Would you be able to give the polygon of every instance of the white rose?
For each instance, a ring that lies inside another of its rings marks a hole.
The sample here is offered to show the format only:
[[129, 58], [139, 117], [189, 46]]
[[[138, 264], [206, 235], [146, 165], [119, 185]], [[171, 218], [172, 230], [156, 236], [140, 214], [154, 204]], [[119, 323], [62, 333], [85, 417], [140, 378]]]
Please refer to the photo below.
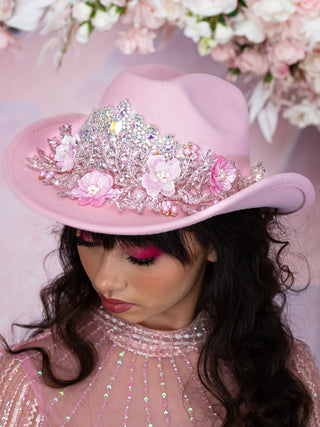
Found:
[[201, 37], [210, 38], [212, 34], [212, 32], [209, 23], [204, 21], [197, 22], [197, 18], [193, 16], [189, 16], [185, 18], [184, 23], [187, 25], [184, 29], [184, 36], [189, 37], [196, 43], [200, 40]]
[[242, 21], [236, 22], [235, 26], [234, 27], [234, 34], [238, 36], [244, 36], [250, 41], [254, 43], [262, 43], [265, 39], [265, 34], [263, 30], [262, 26], [258, 25], [258, 23], [252, 20], [246, 18]]
[[111, 6], [112, 2], [112, 0], [99, 0], [101, 4], [107, 8], [110, 6]]
[[158, 2], [157, 7], [156, 11], [155, 9], [155, 14], [157, 17], [166, 19], [170, 21], [174, 21], [177, 20], [183, 16], [187, 14], [187, 9], [179, 2], [172, 0], [167, 0], [162, 2]]
[[302, 28], [302, 32], [303, 32], [311, 47], [313, 47], [318, 43], [320, 42], [320, 16], [316, 16], [318, 17], [311, 18], [307, 18], [301, 19], [303, 23]]
[[101, 11], [103, 10], [98, 10], [95, 15], [91, 20], [92, 24], [97, 30], [102, 31], [110, 30], [114, 24], [118, 21], [120, 15], [117, 11], [117, 7], [113, 6], [107, 12]]
[[316, 93], [320, 93], [320, 53], [315, 51], [311, 53], [306, 56], [305, 60], [300, 63], [299, 66], [304, 72], [305, 77], [308, 82], [312, 85]]
[[259, 0], [253, 4], [252, 9], [255, 14], [260, 17], [265, 21], [270, 22], [284, 22], [296, 11], [295, 0]]
[[89, 20], [92, 12], [92, 7], [88, 5], [84, 2], [79, 2], [73, 6], [72, 12], [72, 16], [80, 23]]
[[312, 104], [305, 100], [302, 103], [294, 105], [286, 109], [283, 113], [283, 117], [289, 120], [293, 124], [301, 128], [311, 125], [320, 126], [320, 109], [317, 108]]
[[217, 43], [218, 44], [225, 44], [232, 38], [234, 33], [233, 32], [232, 28], [222, 24], [218, 23], [216, 27], [214, 35], [214, 39]]
[[85, 44], [88, 42], [89, 36], [91, 32], [90, 28], [90, 24], [88, 22], [84, 22], [86, 23], [81, 24], [78, 29], [76, 33], [76, 40], [81, 43]]
[[238, 2], [237, 0], [183, 0], [182, 2], [184, 6], [188, 8], [192, 13], [205, 17], [210, 16], [214, 16], [225, 13], [226, 14], [233, 12], [237, 8]]

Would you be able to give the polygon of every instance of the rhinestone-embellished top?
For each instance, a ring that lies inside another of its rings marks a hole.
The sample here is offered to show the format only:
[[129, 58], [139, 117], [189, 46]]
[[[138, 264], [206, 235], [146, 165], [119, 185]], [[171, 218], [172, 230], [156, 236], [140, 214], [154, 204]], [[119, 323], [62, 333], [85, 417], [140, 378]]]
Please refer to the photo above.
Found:
[[[98, 363], [92, 374], [85, 380], [76, 385], [61, 389], [54, 389], [44, 385], [41, 376], [41, 357], [37, 351], [30, 351], [14, 356], [5, 354], [0, 361], [0, 427], [27, 426], [55, 427], [62, 426], [84, 427], [107, 426], [123, 427], [202, 426], [222, 426], [223, 411], [216, 401], [206, 391], [201, 384], [197, 375], [197, 362], [200, 349], [208, 333], [206, 326], [206, 314], [200, 313], [188, 327], [174, 331], [161, 331], [149, 329], [123, 321], [107, 313], [104, 309], [100, 309], [81, 331], [94, 345], [98, 354]], [[293, 359], [293, 368], [308, 387], [314, 399], [314, 409], [310, 427], [320, 427], [320, 379], [307, 347], [299, 344], [295, 348]], [[71, 352], [62, 345], [54, 342], [50, 332], [45, 332], [27, 342], [30, 347], [40, 346], [48, 349], [55, 364], [55, 373], [63, 378], [74, 377], [77, 371], [77, 365]], [[232, 377], [227, 367], [222, 367], [231, 390], [234, 386], [232, 382]]]

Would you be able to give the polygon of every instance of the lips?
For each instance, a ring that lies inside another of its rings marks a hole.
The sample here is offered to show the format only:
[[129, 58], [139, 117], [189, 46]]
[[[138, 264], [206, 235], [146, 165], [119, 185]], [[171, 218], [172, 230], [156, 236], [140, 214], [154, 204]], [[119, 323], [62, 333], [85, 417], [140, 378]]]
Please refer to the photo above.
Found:
[[122, 313], [127, 311], [134, 306], [134, 304], [128, 303], [121, 300], [111, 298], [107, 298], [100, 294], [99, 295], [100, 297], [103, 305], [106, 309], [114, 313]]

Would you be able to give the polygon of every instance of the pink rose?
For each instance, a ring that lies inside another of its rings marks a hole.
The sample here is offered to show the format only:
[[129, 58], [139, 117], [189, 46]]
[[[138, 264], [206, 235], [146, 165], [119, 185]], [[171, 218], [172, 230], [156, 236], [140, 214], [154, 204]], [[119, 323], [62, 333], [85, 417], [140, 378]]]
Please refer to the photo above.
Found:
[[211, 57], [216, 61], [230, 63], [236, 56], [235, 48], [233, 43], [230, 42], [223, 45], [219, 45], [211, 49], [210, 52]]
[[235, 60], [235, 66], [239, 68], [243, 72], [251, 72], [258, 75], [264, 75], [268, 70], [268, 63], [267, 58], [256, 51], [252, 49], [246, 48]]
[[0, 51], [2, 51], [8, 48], [14, 51], [18, 48], [18, 45], [15, 38], [9, 31], [2, 28], [0, 28]]
[[10, 18], [13, 8], [13, 4], [12, 0], [1, 0], [0, 3], [0, 21], [4, 21]]
[[296, 4], [297, 12], [301, 15], [314, 16], [318, 15], [318, 14], [320, 10], [320, 0], [301, 0]]
[[165, 19], [158, 16], [155, 12], [155, 7], [153, 3], [147, 0], [139, 0], [129, 2], [125, 13], [123, 16], [122, 20], [124, 23], [131, 24], [136, 28], [140, 28], [144, 27], [150, 29], [157, 29], [161, 27], [165, 23]]
[[153, 41], [156, 36], [156, 33], [145, 28], [138, 29], [133, 29], [126, 32], [120, 32], [120, 36], [116, 42], [116, 46], [125, 54], [130, 54], [137, 51], [143, 54], [151, 53], [155, 51]]
[[288, 64], [282, 62], [278, 62], [276, 63], [271, 65], [270, 69], [272, 76], [274, 76], [276, 78], [284, 78], [288, 76], [290, 72], [290, 68], [289, 68]]
[[291, 65], [296, 63], [305, 58], [305, 51], [303, 45], [287, 40], [276, 44], [272, 46], [269, 52], [268, 57], [270, 63], [283, 62]]

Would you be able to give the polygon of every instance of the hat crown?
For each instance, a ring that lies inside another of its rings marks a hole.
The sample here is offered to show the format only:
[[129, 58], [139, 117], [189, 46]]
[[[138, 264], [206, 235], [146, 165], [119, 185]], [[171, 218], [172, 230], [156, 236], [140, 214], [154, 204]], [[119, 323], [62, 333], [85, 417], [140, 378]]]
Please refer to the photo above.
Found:
[[218, 155], [222, 155], [231, 160], [235, 161], [245, 175], [249, 174], [249, 126], [248, 113], [245, 100], [240, 90], [233, 85], [215, 76], [197, 73], [191, 74], [185, 74], [172, 67], [163, 65], [144, 65], [122, 72], [114, 79], [106, 90], [101, 100], [100, 107], [111, 105], [116, 106], [124, 99], [128, 99], [132, 107], [132, 111], [143, 115], [148, 123], [155, 125], [162, 134], [172, 133], [182, 143], [192, 142], [198, 144], [203, 151], [210, 150]]

